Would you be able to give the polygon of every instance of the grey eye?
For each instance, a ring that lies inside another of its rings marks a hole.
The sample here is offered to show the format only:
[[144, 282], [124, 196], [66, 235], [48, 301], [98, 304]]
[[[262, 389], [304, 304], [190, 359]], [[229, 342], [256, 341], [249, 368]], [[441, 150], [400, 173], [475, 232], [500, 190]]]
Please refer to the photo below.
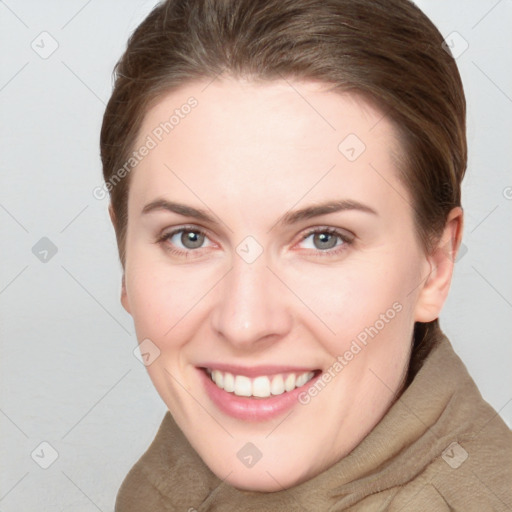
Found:
[[180, 247], [180, 243], [183, 248], [188, 249], [196, 249], [202, 247], [207, 236], [197, 231], [189, 230], [180, 230], [172, 235], [170, 238], [171, 243]]
[[328, 230], [317, 230], [319, 231], [312, 232], [308, 235], [302, 240], [302, 244], [304, 244], [307, 249], [319, 250], [322, 251], [328, 250], [340, 245], [343, 245], [346, 241], [342, 235], [335, 232], [331, 232]]
[[325, 232], [327, 233], [317, 233], [313, 234], [313, 240], [315, 244], [317, 249], [331, 249], [337, 245], [337, 240], [338, 236], [334, 234]]

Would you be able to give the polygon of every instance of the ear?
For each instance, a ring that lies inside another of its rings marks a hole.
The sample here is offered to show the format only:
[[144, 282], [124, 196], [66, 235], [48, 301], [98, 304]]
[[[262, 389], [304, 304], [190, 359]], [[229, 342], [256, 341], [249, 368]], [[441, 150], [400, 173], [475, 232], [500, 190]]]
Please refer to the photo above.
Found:
[[442, 235], [437, 246], [427, 258], [430, 269], [429, 274], [422, 286], [415, 309], [415, 321], [422, 322], [429, 322], [438, 318], [447, 297], [450, 287], [455, 262], [462, 238], [463, 224], [463, 211], [461, 207], [455, 207], [450, 212]]
[[109, 205], [108, 209], [111, 221], [114, 227], [114, 230], [116, 227], [116, 218], [115, 213], [111, 202]]
[[[122, 283], [121, 290], [121, 303], [124, 309], [130, 314], [131, 314], [127, 293], [126, 289], [125, 278], [125, 274], [123, 269]], [[116, 225], [117, 219], [111, 202], [108, 209], [111, 221], [116, 230]]]
[[125, 281], [125, 277], [124, 272], [122, 277], [121, 298], [121, 303], [124, 309], [130, 314], [131, 314], [131, 310], [127, 294]]

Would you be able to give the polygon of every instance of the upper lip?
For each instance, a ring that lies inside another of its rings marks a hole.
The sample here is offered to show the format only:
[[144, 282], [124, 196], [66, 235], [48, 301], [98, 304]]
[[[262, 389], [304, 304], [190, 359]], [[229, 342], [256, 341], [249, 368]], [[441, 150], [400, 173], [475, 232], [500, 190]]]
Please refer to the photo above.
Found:
[[213, 370], [218, 370], [224, 372], [228, 372], [235, 375], [241, 375], [249, 377], [254, 377], [266, 375], [271, 375], [287, 373], [295, 373], [300, 374], [318, 370], [317, 368], [292, 366], [286, 365], [263, 365], [249, 366], [235, 365], [229, 364], [208, 362], [197, 366], [201, 368]]

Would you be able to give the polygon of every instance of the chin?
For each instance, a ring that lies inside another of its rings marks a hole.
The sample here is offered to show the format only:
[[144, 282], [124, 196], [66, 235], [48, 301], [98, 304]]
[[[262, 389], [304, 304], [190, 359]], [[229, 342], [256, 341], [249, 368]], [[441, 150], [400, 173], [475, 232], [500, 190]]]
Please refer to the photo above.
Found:
[[252, 468], [240, 468], [239, 460], [235, 458], [232, 464], [215, 468], [216, 471], [210, 468], [216, 475], [220, 479], [235, 488], [243, 491], [262, 492], [266, 493], [271, 492], [275, 492], [290, 488], [308, 480], [312, 477], [310, 467], [306, 468], [307, 472], [299, 473], [295, 472], [298, 466], [296, 462], [289, 466], [279, 464], [279, 460], [275, 460], [275, 465], [271, 464], [264, 465], [262, 460]]
[[232, 486], [239, 490], [257, 492], [263, 492], [265, 493], [281, 491], [288, 488], [292, 487], [297, 484], [293, 481], [287, 482], [282, 481], [278, 478], [273, 479], [270, 475], [274, 475], [273, 471], [269, 471], [270, 476], [268, 473], [252, 476], [254, 477], [240, 478], [237, 477], [233, 478], [229, 477], [226, 481]]

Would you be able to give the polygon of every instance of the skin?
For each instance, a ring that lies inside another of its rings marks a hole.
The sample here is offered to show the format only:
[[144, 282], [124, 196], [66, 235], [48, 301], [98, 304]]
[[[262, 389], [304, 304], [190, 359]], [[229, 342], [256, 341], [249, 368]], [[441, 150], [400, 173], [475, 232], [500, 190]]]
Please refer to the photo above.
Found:
[[[153, 383], [194, 449], [217, 476], [241, 490], [276, 491], [301, 483], [322, 472], [353, 450], [382, 418], [403, 387], [410, 355], [414, 322], [437, 319], [447, 295], [462, 231], [462, 209], [452, 209], [437, 250], [427, 256], [417, 238], [409, 194], [399, 180], [392, 153], [401, 151], [392, 124], [382, 113], [356, 96], [336, 93], [320, 83], [278, 81], [261, 83], [226, 78], [191, 84], [162, 98], [147, 113], [139, 134], [138, 145], [192, 95], [199, 103], [132, 171], [129, 191], [126, 254], [121, 301], [134, 320], [138, 340], [151, 339], [161, 353], [147, 368]], [[326, 370], [349, 349], [353, 340], [398, 301], [402, 310], [306, 405], [295, 405], [291, 412], [265, 422], [240, 421], [219, 411], [205, 393], [195, 367], [206, 360], [245, 365], [281, 364]], [[376, 214], [353, 210], [328, 213], [287, 226], [277, 223], [284, 214], [320, 202], [342, 199], [358, 201], [376, 210]], [[164, 210], [141, 213], [145, 206], [159, 198], [207, 210], [218, 222], [213, 224]], [[172, 229], [191, 225], [207, 232], [201, 247], [193, 248], [179, 235], [157, 242]], [[337, 148], [350, 132], [366, 144], [366, 150], [352, 163]], [[334, 247], [322, 245], [308, 230], [329, 227], [351, 236], [353, 243], [345, 243], [334, 234]], [[248, 263], [236, 253], [237, 246], [250, 234], [264, 250], [254, 262]], [[250, 441], [262, 452], [262, 459], [252, 468], [245, 467], [236, 456], [239, 449]], [[171, 254], [172, 247], [188, 254]]]

